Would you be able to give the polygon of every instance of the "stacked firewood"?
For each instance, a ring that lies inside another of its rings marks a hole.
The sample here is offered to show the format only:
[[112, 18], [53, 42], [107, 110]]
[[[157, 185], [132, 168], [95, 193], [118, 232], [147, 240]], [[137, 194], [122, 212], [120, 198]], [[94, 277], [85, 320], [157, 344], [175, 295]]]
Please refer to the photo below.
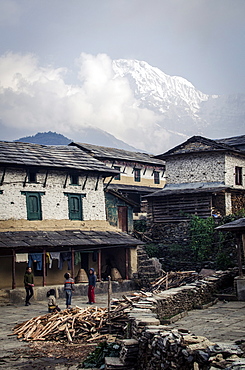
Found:
[[134, 301], [139, 299], [139, 297], [134, 297], [132, 299], [125, 297], [119, 300], [114, 300], [110, 311], [106, 308], [99, 308], [95, 306], [86, 308], [81, 308], [77, 306], [74, 308], [55, 313], [35, 317], [22, 323], [16, 325], [13, 330], [13, 335], [17, 335], [17, 338], [27, 341], [66, 341], [71, 342], [79, 340], [79, 341], [92, 342], [101, 339], [106, 339], [108, 335], [114, 334], [119, 337], [123, 336], [129, 320], [126, 311], [132, 305]]
[[38, 341], [51, 340], [60, 341], [65, 340], [71, 342], [75, 339], [84, 340], [88, 342], [104, 336], [100, 334], [100, 330], [107, 320], [108, 316], [105, 308], [91, 307], [84, 309], [77, 307], [70, 310], [66, 310], [52, 314], [48, 314], [36, 317], [15, 326], [13, 330], [13, 334], [17, 335], [18, 339], [26, 340], [27, 341], [34, 340]]
[[156, 294], [164, 290], [171, 288], [179, 287], [193, 282], [199, 279], [198, 272], [194, 271], [184, 271], [174, 272], [170, 271], [172, 272], [164, 272], [163, 276], [159, 278], [152, 283], [151, 284], [150, 291]]

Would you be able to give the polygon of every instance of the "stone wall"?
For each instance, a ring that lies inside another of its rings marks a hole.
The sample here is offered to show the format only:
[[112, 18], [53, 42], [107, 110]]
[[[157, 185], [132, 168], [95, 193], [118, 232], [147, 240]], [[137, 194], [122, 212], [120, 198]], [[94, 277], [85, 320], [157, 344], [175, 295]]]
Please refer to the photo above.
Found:
[[66, 179], [66, 173], [59, 171], [50, 171], [48, 175], [45, 187], [44, 187], [46, 172], [40, 169], [37, 175], [37, 183], [27, 183], [23, 186], [26, 174], [25, 170], [17, 169], [7, 169], [3, 184], [0, 189], [4, 192], [0, 196], [1, 205], [0, 210], [0, 219], [3, 220], [13, 219], [14, 220], [27, 219], [26, 198], [21, 192], [39, 192], [44, 194], [41, 196], [42, 214], [42, 220], [55, 219], [60, 220], [69, 218], [68, 211], [68, 199], [65, 193], [73, 193], [85, 195], [82, 199], [83, 217], [84, 220], [106, 220], [105, 209], [105, 203], [103, 187], [103, 180], [101, 177], [96, 191], [97, 176], [93, 175], [89, 176], [84, 189], [81, 188], [85, 181], [85, 176], [79, 176], [79, 185], [70, 185], [69, 177], [65, 189], [64, 186]]
[[166, 172], [167, 184], [173, 184], [193, 182], [225, 182], [225, 158], [224, 154], [220, 153], [203, 153], [203, 152], [199, 154], [193, 154], [193, 153], [177, 158], [168, 158], [166, 165]]

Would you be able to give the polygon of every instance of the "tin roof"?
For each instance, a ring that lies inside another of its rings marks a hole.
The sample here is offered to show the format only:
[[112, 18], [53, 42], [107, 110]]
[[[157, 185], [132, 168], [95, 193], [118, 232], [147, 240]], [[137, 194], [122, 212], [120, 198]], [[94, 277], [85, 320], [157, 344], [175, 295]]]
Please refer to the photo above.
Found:
[[27, 250], [45, 247], [48, 250], [54, 250], [58, 251], [57, 247], [76, 247], [76, 249], [96, 249], [104, 247], [115, 247], [136, 246], [144, 243], [126, 233], [111, 231], [92, 231], [70, 230], [63, 230], [61, 231], [16, 231], [0, 232], [0, 248], [14, 248], [23, 250]]
[[12, 142], [0, 141], [0, 165], [5, 166], [7, 165], [23, 167], [29, 166], [50, 168], [55, 169], [66, 169], [84, 171], [91, 171], [98, 172], [106, 176], [110, 176], [119, 172], [117, 170], [109, 168], [103, 163], [94, 158], [88, 154], [80, 150], [76, 147], [68, 146], [49, 146], [19, 142]]
[[146, 153], [136, 152], [129, 151], [121, 149], [106, 147], [83, 143], [74, 142], [69, 144], [69, 146], [76, 146], [90, 154], [96, 158], [102, 160], [108, 159], [113, 160], [117, 160], [134, 162], [138, 162], [144, 164], [152, 165], [162, 167], [166, 166], [164, 161], [154, 158], [154, 156]]

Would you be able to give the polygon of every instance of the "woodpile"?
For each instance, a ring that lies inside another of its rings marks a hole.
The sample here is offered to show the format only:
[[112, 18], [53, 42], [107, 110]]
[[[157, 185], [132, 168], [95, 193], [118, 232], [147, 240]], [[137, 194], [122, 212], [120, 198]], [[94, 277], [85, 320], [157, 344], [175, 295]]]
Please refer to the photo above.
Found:
[[164, 275], [155, 281], [151, 283], [151, 287], [149, 290], [155, 294], [156, 294], [162, 291], [162, 290], [166, 290], [172, 288], [179, 287], [184, 285], [189, 284], [199, 279], [198, 273], [195, 271], [186, 271], [174, 272], [170, 271], [172, 272], [164, 272]]
[[91, 307], [84, 309], [77, 307], [75, 308], [55, 313], [48, 314], [36, 317], [15, 326], [12, 333], [18, 337], [16, 338], [28, 341], [43, 341], [47, 340], [60, 341], [66, 341], [71, 342], [75, 339], [83, 340], [88, 342], [102, 338], [104, 334], [100, 335], [100, 330], [107, 320], [107, 313], [105, 308]]
[[67, 309], [56, 313], [51, 313], [44, 315], [35, 317], [22, 323], [16, 325], [13, 329], [13, 335], [17, 335], [17, 338], [27, 341], [69, 341], [67, 342], [80, 341], [91, 342], [107, 338], [108, 335], [113, 334], [119, 337], [123, 337], [129, 319], [127, 315], [126, 310], [133, 304], [135, 300], [139, 300], [140, 296], [129, 298], [124, 296], [121, 300], [113, 300], [111, 309], [109, 314], [106, 308], [90, 307], [84, 309], [77, 306], [71, 309]]

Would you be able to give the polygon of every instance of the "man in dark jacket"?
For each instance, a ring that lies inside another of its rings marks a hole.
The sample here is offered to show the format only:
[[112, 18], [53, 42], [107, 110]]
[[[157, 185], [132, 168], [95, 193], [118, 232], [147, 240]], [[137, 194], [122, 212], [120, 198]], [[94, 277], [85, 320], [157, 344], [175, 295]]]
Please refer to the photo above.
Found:
[[24, 277], [24, 284], [26, 292], [26, 295], [25, 306], [29, 306], [31, 304], [29, 301], [32, 296], [33, 296], [34, 278], [32, 271], [33, 270], [29, 267], [27, 267], [26, 270]]

